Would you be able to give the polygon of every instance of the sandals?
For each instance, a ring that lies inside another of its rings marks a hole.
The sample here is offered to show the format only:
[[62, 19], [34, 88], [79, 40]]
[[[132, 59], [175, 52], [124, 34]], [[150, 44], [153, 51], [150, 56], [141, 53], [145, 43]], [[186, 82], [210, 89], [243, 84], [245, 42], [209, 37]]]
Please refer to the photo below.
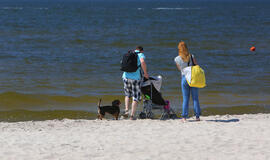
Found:
[[182, 122], [185, 122], [183, 123], [187, 122], [187, 119], [186, 118], [182, 118]]
[[124, 114], [123, 112], [123, 117], [126, 118], [128, 118], [129, 114], [129, 110], [125, 110]]
[[[122, 116], [125, 118], [128, 118], [129, 114], [129, 110], [125, 110], [125, 111]], [[129, 119], [131, 120], [135, 120], [138, 119], [134, 116], [132, 115], [131, 114]]]
[[131, 115], [130, 118], [130, 120], [136, 120], [136, 117]]
[[125, 110], [124, 114], [128, 114], [127, 115], [129, 114], [129, 110]]

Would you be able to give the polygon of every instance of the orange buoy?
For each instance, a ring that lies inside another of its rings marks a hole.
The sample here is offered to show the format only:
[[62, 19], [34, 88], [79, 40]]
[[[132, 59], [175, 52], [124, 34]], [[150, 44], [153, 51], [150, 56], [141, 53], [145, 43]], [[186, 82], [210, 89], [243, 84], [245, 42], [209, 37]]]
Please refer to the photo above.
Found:
[[250, 51], [255, 51], [256, 49], [256, 47], [252, 46], [250, 49]]

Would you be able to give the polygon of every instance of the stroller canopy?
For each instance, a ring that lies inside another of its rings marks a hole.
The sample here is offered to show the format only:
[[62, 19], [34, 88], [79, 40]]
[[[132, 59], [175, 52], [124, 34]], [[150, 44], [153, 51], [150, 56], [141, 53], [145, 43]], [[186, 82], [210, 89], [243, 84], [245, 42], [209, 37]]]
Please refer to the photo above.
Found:
[[162, 83], [162, 78], [159, 74], [159, 76], [152, 76], [148, 78], [150, 79], [147, 80], [145, 79], [142, 85], [142, 87], [148, 86], [151, 85], [151, 82], [157, 90], [158, 91], [160, 92], [161, 87]]

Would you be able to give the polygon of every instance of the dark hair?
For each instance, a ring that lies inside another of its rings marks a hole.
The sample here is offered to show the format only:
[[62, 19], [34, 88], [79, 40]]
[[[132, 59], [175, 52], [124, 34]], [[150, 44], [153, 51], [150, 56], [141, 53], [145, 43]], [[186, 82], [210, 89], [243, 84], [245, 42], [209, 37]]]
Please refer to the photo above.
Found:
[[140, 51], [143, 51], [143, 47], [141, 46], [137, 46], [136, 49]]

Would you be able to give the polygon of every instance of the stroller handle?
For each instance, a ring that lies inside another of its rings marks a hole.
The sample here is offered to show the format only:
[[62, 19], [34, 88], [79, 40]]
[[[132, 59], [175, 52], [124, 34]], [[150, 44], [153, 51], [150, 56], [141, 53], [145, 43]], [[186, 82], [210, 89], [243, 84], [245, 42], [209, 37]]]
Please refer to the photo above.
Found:
[[156, 79], [152, 77], [148, 77], [150, 78], [148, 79], [145, 77], [143, 77], [143, 82], [146, 82], [148, 80], [156, 80]]

